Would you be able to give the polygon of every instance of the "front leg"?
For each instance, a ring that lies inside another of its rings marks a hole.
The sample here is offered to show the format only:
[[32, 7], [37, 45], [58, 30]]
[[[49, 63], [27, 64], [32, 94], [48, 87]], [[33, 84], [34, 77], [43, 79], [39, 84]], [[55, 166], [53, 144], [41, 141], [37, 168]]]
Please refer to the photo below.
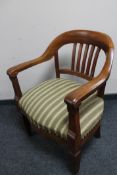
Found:
[[81, 151], [79, 150], [76, 154], [72, 154], [70, 155], [71, 159], [71, 170], [73, 174], [73, 175], [77, 175], [75, 174], [79, 175], [80, 164], [81, 158]]
[[15, 98], [17, 105], [19, 100], [22, 96], [22, 94], [21, 90], [17, 76], [11, 77], [10, 75], [9, 77], [12, 83], [15, 95]]
[[80, 125], [79, 108], [74, 108], [71, 104], [67, 104], [67, 106], [69, 114], [69, 123], [68, 136], [67, 138], [68, 142], [68, 146], [71, 159], [71, 169], [74, 175], [78, 172], [79, 172], [80, 167], [81, 151], [81, 138]]

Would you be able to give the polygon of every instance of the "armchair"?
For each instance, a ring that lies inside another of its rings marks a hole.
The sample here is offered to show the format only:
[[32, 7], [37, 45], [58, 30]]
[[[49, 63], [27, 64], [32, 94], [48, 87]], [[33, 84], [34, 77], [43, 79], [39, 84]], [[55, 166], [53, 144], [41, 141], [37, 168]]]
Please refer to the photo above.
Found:
[[[55, 139], [57, 142], [66, 144], [71, 158], [71, 166], [74, 173], [79, 172], [81, 154], [82, 148], [85, 143], [94, 135], [96, 137], [100, 137], [100, 125], [103, 112], [104, 108], [104, 99], [103, 99], [106, 83], [109, 77], [112, 65], [114, 45], [110, 37], [103, 33], [93, 31], [83, 30], [74, 30], [63, 33], [53, 40], [48, 47], [44, 53], [39, 57], [35, 59], [18, 65], [8, 69], [7, 73], [12, 83], [14, 89], [15, 97], [19, 111], [23, 117], [26, 128], [29, 134], [31, 134], [31, 130], [50, 138]], [[56, 79], [46, 81], [35, 87], [31, 89], [24, 94], [22, 94], [18, 80], [17, 76], [20, 72], [33, 66], [49, 60], [54, 59], [55, 63]], [[61, 68], [59, 64], [59, 49], [66, 44], [72, 44], [73, 48], [70, 68]], [[98, 59], [100, 55], [100, 51], [103, 51], [105, 55], [105, 62], [100, 73], [95, 77], [95, 71]], [[68, 74], [73, 75], [89, 81], [82, 85], [74, 81], [66, 79], [60, 78], [60, 74]]]

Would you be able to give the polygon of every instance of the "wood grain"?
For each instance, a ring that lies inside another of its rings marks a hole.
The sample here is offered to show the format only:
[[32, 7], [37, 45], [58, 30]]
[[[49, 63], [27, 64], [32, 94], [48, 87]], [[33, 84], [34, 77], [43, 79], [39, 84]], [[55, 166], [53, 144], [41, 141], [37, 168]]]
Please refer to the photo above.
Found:
[[74, 70], [75, 65], [75, 61], [76, 51], [77, 43], [73, 44], [73, 46], [72, 57], [71, 70]]

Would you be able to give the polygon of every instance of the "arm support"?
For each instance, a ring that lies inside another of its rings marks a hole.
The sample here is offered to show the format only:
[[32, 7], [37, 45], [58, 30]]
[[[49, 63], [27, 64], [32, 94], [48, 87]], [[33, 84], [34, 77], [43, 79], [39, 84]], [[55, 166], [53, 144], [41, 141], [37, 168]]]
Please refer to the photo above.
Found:
[[45, 54], [33, 60], [28, 61], [15, 66], [10, 68], [10, 69], [7, 70], [7, 74], [11, 77], [13, 77], [17, 76], [18, 73], [24, 70], [33, 66], [41, 63], [49, 60], [50, 58], [51, 57], [46, 57], [46, 55]]
[[[112, 64], [113, 56], [113, 49], [110, 49], [110, 51], [108, 55], [106, 55], [106, 61], [104, 66], [100, 74], [95, 78], [90, 81], [79, 88], [73, 91], [66, 96], [64, 100], [67, 105], [67, 107], [69, 115], [69, 119], [68, 134], [68, 141], [70, 149], [73, 153], [75, 149], [76, 153], [77, 151], [77, 150], [81, 144], [81, 135], [80, 122], [80, 118], [79, 109], [81, 102], [85, 99], [90, 95], [96, 91], [98, 91], [98, 96], [103, 96], [106, 83], [107, 80], [110, 74]], [[74, 148], [73, 146], [74, 144]]]
[[65, 98], [65, 102], [68, 104], [68, 103], [72, 105], [76, 108], [80, 105], [83, 100], [85, 99], [95, 91], [102, 87], [105, 83], [105, 81], [103, 80], [98, 80], [98, 78], [97, 78], [95, 79], [94, 79], [86, 84], [75, 90], [68, 94]]
[[30, 61], [28, 61], [13, 67], [7, 70], [7, 74], [8, 74], [13, 86], [14, 91], [15, 95], [15, 99], [17, 103], [20, 98], [21, 98], [22, 94], [18, 79], [17, 78], [18, 73], [24, 70], [33, 66], [49, 60], [50, 59], [52, 58], [49, 56], [47, 57], [46, 53], [44, 54], [40, 57]]
[[112, 64], [113, 56], [113, 49], [110, 49], [110, 50], [106, 56], [106, 59], [105, 64], [101, 72], [97, 77], [85, 84], [79, 88], [73, 91], [66, 96], [64, 100], [67, 104], [74, 106], [76, 109], [80, 104], [80, 103], [90, 95], [97, 90], [100, 91], [100, 88], [104, 87], [108, 78], [110, 74]]

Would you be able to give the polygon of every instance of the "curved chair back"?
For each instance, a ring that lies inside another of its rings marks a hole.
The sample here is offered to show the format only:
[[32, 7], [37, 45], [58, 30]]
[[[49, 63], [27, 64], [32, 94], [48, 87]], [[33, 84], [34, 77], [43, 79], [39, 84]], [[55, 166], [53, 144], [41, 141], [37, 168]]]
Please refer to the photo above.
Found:
[[[111, 69], [113, 56], [113, 50], [114, 46], [112, 41], [110, 37], [107, 35], [103, 33], [93, 31], [83, 30], [72, 30], [74, 31], [70, 31], [63, 33], [53, 40], [52, 42], [47, 49], [45, 53], [48, 55], [53, 56], [55, 57], [55, 61], [56, 73], [57, 77], [60, 77], [60, 74], [69, 74], [81, 77], [87, 80], [89, 80], [93, 79], [97, 63], [99, 56], [101, 50], [103, 50], [106, 56], [105, 63], [103, 69], [106, 65], [106, 69], [108, 68], [107, 74], [108, 73], [109, 73]], [[60, 48], [67, 44], [72, 44], [73, 46], [71, 61], [71, 66], [70, 68], [62, 69], [60, 68], [59, 63], [59, 56], [58, 52]]]

